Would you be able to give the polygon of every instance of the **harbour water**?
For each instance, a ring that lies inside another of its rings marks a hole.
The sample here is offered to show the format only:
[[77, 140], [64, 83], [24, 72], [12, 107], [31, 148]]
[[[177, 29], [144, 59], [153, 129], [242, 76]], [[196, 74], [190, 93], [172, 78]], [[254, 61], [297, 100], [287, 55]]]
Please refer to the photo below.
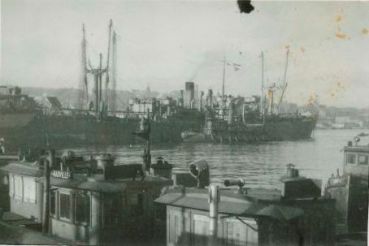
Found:
[[[242, 145], [204, 144], [188, 144], [152, 146], [152, 161], [155, 162], [156, 158], [161, 156], [176, 167], [187, 167], [189, 163], [195, 160], [206, 159], [210, 167], [211, 182], [222, 183], [224, 179], [235, 178], [244, 178], [247, 187], [278, 188], [279, 182], [279, 178], [285, 173], [286, 165], [293, 162], [300, 171], [300, 175], [320, 179], [324, 182], [329, 176], [339, 168], [342, 173], [343, 152], [341, 151], [348, 141], [364, 130], [315, 130], [312, 139], [301, 141], [289, 141]], [[94, 152], [109, 152], [117, 156], [117, 163], [142, 163], [142, 146], [136, 144], [135, 146], [96, 148], [82, 148], [75, 151], [85, 153]]]

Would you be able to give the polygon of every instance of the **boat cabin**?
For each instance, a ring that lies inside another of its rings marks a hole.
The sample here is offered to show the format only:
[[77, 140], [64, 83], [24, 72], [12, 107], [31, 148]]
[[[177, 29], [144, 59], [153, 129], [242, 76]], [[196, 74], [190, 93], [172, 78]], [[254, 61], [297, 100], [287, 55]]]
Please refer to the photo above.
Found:
[[[167, 233], [167, 245], [271, 245], [333, 245], [334, 239], [334, 199], [321, 197], [321, 187], [317, 187], [320, 183], [314, 180], [298, 176], [298, 172], [289, 172], [289, 176], [283, 178], [282, 183], [283, 191], [263, 189], [243, 189], [244, 182], [238, 181], [225, 181], [225, 186], [234, 185], [240, 186], [238, 190], [226, 188], [220, 188], [211, 184], [208, 189], [191, 188], [182, 186], [174, 186], [155, 201], [166, 207]], [[296, 186], [304, 190], [304, 194], [299, 195], [291, 186]]]
[[37, 179], [43, 175], [43, 172], [37, 162], [20, 161], [14, 161], [1, 168], [3, 173], [7, 173], [3, 177], [4, 186], [7, 187], [8, 193], [8, 199], [5, 200], [9, 203], [10, 212], [32, 220], [37, 223], [41, 223], [42, 221], [43, 186], [43, 184], [37, 182]]
[[57, 157], [48, 157], [32, 163], [22, 161], [11, 163], [2, 169], [8, 173], [9, 179], [9, 190], [11, 213], [29, 218], [43, 225], [43, 230], [47, 231], [53, 236], [90, 245], [99, 245], [109, 243], [118, 243], [125, 242], [129, 244], [137, 240], [143, 240], [151, 236], [155, 227], [155, 212], [154, 201], [160, 194], [162, 188], [173, 184], [170, 179], [152, 175], [143, 171], [142, 164], [115, 165], [113, 156], [107, 154], [90, 157], [75, 156], [72, 151]]
[[369, 144], [359, 144], [360, 138], [355, 137], [354, 144], [350, 140], [344, 148], [343, 169], [343, 174], [340, 174], [338, 169], [336, 175], [332, 174], [328, 180], [325, 189], [325, 196], [336, 200], [335, 210], [337, 221], [337, 233], [341, 234], [348, 233], [363, 232], [367, 231], [368, 219], [368, 197], [369, 153]]
[[51, 234], [63, 238], [75, 241], [81, 241], [92, 245], [96, 245], [104, 243], [116, 243], [134, 239], [148, 237], [153, 230], [155, 214], [153, 200], [159, 196], [162, 187], [171, 184], [168, 180], [156, 177], [147, 177], [143, 180], [121, 179], [112, 180], [106, 179], [87, 178], [75, 175], [73, 179], [51, 178], [50, 213], [50, 224]]
[[344, 163], [343, 170], [344, 174], [368, 180], [369, 172], [369, 145], [359, 145], [357, 144], [353, 145], [351, 141], [350, 141], [347, 146], [344, 147]]

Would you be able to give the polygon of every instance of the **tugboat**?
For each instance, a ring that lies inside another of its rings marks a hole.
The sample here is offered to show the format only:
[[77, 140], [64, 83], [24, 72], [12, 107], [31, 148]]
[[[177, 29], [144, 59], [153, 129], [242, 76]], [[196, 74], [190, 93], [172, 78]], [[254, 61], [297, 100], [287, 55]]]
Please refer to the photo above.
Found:
[[343, 234], [350, 235], [358, 235], [367, 233], [368, 213], [368, 181], [369, 147], [369, 139], [364, 143], [360, 140], [368, 134], [360, 134], [354, 138], [354, 141], [349, 141], [343, 150], [344, 154], [343, 169], [343, 174], [340, 174], [338, 169], [336, 175], [333, 174], [328, 180], [325, 189], [325, 196], [336, 200], [336, 215], [337, 221], [336, 225], [337, 235]]

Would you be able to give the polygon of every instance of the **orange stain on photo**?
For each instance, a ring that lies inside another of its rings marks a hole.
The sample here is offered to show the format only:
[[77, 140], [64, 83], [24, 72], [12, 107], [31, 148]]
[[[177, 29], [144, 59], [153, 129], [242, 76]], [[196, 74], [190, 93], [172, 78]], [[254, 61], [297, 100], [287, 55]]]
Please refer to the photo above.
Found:
[[349, 39], [349, 37], [345, 34], [341, 32], [337, 32], [336, 35], [337, 38], [342, 39]]

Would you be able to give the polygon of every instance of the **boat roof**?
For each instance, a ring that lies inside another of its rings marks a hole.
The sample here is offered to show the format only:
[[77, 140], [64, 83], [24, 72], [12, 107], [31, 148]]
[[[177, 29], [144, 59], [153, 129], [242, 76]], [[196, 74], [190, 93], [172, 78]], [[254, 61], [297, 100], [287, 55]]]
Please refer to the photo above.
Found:
[[[237, 216], [258, 217], [269, 217], [280, 220], [289, 220], [303, 215], [303, 210], [299, 208], [274, 203], [278, 200], [271, 200], [268, 202], [258, 199], [256, 190], [250, 195], [239, 194], [234, 192], [233, 190], [220, 190], [220, 199], [218, 207], [218, 211], [219, 213]], [[201, 210], [204, 211], [209, 211], [208, 193], [207, 189], [176, 187], [174, 187], [167, 190], [165, 194], [156, 199], [155, 202], [162, 204], [178, 207], [182, 207]], [[269, 193], [264, 191], [261, 197], [262, 199], [271, 198], [276, 199], [276, 195], [272, 195], [274, 191]], [[270, 201], [275, 201], [272, 204]]]
[[369, 145], [358, 145], [356, 146], [345, 146], [344, 148], [344, 152], [364, 152], [369, 153]]
[[365, 152], [369, 153], [369, 133], [361, 132], [363, 133], [361, 133], [354, 137], [352, 141], [348, 141], [347, 145], [344, 147], [344, 151], [347, 152]]
[[[160, 177], [154, 176], [146, 176], [144, 180], [139, 179], [133, 180], [128, 178], [124, 179], [100, 180], [93, 177], [87, 177], [83, 175], [74, 175], [72, 179], [67, 179], [51, 177], [50, 182], [51, 186], [62, 188], [101, 192], [108, 193], [112, 193], [121, 192], [127, 190], [132, 186], [141, 188], [146, 189], [154, 187], [161, 187], [171, 185], [172, 181], [168, 179]], [[36, 180], [39, 182], [44, 182], [45, 177], [41, 177]]]
[[74, 189], [90, 191], [94, 191], [108, 193], [114, 193], [119, 192], [125, 190], [127, 186], [125, 183], [119, 182], [100, 181], [96, 181], [85, 179], [75, 179], [67, 180], [65, 179], [51, 178], [50, 182], [51, 186], [55, 186], [56, 187]]
[[12, 162], [14, 163], [9, 163], [9, 164], [5, 166], [0, 168], [2, 170], [11, 173], [22, 175], [37, 177], [39, 177], [43, 175], [43, 172], [39, 167], [37, 163], [38, 162]]

